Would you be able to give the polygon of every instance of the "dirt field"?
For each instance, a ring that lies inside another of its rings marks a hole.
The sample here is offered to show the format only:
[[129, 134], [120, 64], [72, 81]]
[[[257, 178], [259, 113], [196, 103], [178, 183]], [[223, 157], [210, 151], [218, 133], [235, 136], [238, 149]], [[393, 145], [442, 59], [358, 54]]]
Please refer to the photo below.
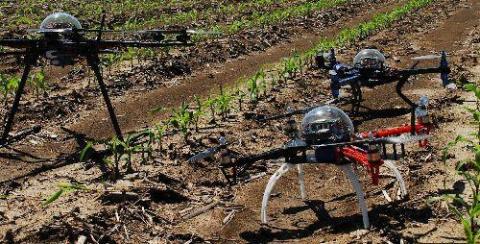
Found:
[[[6, 243], [75, 243], [82, 235], [90, 243], [272, 243], [284, 242], [317, 243], [448, 243], [464, 241], [462, 227], [441, 203], [427, 205], [427, 200], [445, 193], [461, 193], [466, 190], [464, 182], [454, 174], [455, 162], [465, 156], [463, 151], [454, 152], [445, 165], [442, 161], [442, 148], [458, 134], [466, 134], [474, 129], [468, 124], [469, 118], [464, 109], [474, 97], [461, 90], [452, 93], [444, 89], [438, 76], [422, 76], [407, 86], [407, 94], [415, 100], [427, 94], [432, 102], [431, 110], [436, 126], [431, 139], [432, 148], [428, 150], [412, 145], [407, 147], [407, 156], [397, 163], [406, 181], [409, 198], [388, 202], [382, 193], [383, 188], [393, 197], [397, 189], [390, 174], [382, 174], [379, 186], [373, 185], [369, 176], [359, 168], [372, 228], [362, 231], [362, 220], [353, 190], [342, 172], [332, 165], [310, 165], [305, 168], [307, 200], [300, 199], [296, 171], [289, 172], [276, 187], [268, 209], [270, 219], [267, 226], [260, 223], [261, 198], [269, 177], [279, 166], [280, 161], [262, 161], [241, 177], [237, 185], [229, 186], [214, 160], [191, 164], [186, 159], [214, 144], [221, 133], [234, 143], [229, 149], [241, 155], [257, 153], [278, 147], [288, 139], [282, 132], [286, 120], [261, 123], [246, 119], [248, 114], [273, 114], [285, 112], [287, 107], [302, 108], [330, 100], [329, 82], [326, 72], [313, 68], [295, 76], [284, 85], [260, 98], [257, 105], [246, 103], [244, 111], [232, 111], [226, 120], [218, 120], [216, 124], [200, 121], [200, 131], [192, 134], [186, 143], [179, 133], [165, 137], [164, 150], [156, 149], [151, 160], [143, 164], [139, 158], [134, 159], [134, 172], [115, 182], [105, 178], [100, 164], [94, 161], [79, 162], [78, 152], [86, 140], [103, 140], [114, 136], [99, 93], [82, 71], [71, 77], [72, 72], [49, 67], [52, 89], [47, 96], [38, 98], [31, 93], [22, 103], [16, 129], [35, 124], [43, 125], [42, 132], [0, 152], [1, 169], [0, 174], [0, 209], [0, 237]], [[120, 63], [105, 73], [123, 131], [136, 131], [153, 125], [166, 117], [165, 113], [150, 113], [159, 107], [173, 108], [185, 101], [192, 102], [194, 94], [205, 98], [218, 90], [220, 85], [233, 88], [240, 77], [253, 75], [260, 67], [278, 62], [296, 52], [305, 52], [321, 39], [335, 36], [345, 27], [350, 27], [401, 5], [406, 1], [386, 0], [371, 1], [355, 0], [340, 6], [320, 11], [310, 17], [292, 19], [267, 28], [247, 30], [222, 39], [203, 42], [195, 47], [172, 51], [163, 63], [147, 62], [135, 64]], [[413, 57], [447, 51], [452, 69], [452, 79], [474, 82], [480, 79], [479, 53], [480, 47], [480, 2], [476, 0], [438, 0], [428, 6], [407, 16], [393, 25], [351, 45], [338, 50], [338, 59], [348, 62], [362, 47], [375, 46], [388, 55], [388, 64], [394, 67], [410, 67]], [[359, 132], [409, 123], [409, 115], [405, 110], [406, 106], [396, 94], [394, 84], [364, 90], [364, 105], [369, 108], [353, 119]], [[58, 190], [58, 182], [81, 182], [87, 189], [66, 193], [49, 205], [43, 206], [42, 201]], [[207, 210], [198, 215], [192, 214], [203, 208]], [[171, 59], [176, 65], [164, 65]]]

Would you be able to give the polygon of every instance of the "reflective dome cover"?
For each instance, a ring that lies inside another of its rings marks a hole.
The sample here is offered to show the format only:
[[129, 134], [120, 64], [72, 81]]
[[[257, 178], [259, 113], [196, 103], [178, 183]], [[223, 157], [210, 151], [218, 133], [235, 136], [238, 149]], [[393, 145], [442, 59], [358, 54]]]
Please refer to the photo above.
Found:
[[355, 56], [354, 61], [354, 67], [359, 68], [382, 69], [386, 61], [385, 57], [379, 50], [375, 49], [363, 49]]
[[332, 142], [347, 141], [354, 135], [354, 126], [347, 114], [340, 109], [332, 106], [321, 106], [312, 110], [306, 114], [302, 122], [302, 134], [307, 141], [313, 142], [334, 141]]
[[67, 13], [62, 12], [58, 12], [50, 15], [45, 18], [42, 22], [40, 26], [40, 31], [58, 30], [67, 29], [82, 29], [81, 23], [78, 20], [78, 19], [71, 15]]

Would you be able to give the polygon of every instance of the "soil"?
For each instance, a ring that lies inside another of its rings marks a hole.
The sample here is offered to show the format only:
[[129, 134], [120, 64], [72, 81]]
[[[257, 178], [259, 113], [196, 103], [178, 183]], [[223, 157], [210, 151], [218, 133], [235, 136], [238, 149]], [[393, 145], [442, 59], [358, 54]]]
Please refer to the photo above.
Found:
[[[80, 148], [80, 133], [91, 139], [111, 136], [109, 123], [101, 109], [84, 109], [101, 103], [99, 99], [90, 98], [72, 102], [80, 111], [67, 113], [59, 120], [22, 117], [21, 125], [39, 123], [47, 127], [42, 133], [2, 152], [1, 194], [7, 197], [0, 201], [0, 230], [6, 242], [45, 243], [74, 242], [84, 235], [89, 242], [110, 243], [204, 243], [240, 243], [287, 242], [316, 243], [398, 242], [445, 243], [462, 242], [462, 227], [441, 203], [427, 205], [425, 200], [446, 193], [462, 194], [466, 189], [465, 184], [453, 172], [455, 162], [463, 158], [461, 149], [452, 153], [458, 156], [442, 163], [442, 148], [457, 134], [466, 134], [474, 129], [468, 124], [469, 118], [463, 107], [474, 97], [460, 90], [453, 94], [442, 89], [438, 76], [422, 76], [407, 86], [406, 93], [415, 100], [426, 94], [432, 100], [431, 113], [438, 127], [433, 134], [430, 150], [408, 145], [406, 157], [397, 163], [407, 183], [409, 198], [388, 203], [381, 190], [385, 188], [392, 197], [396, 191], [391, 177], [384, 173], [378, 186], [371, 184], [369, 176], [360, 169], [362, 184], [366, 192], [372, 229], [361, 231], [362, 222], [350, 184], [337, 168], [330, 165], [308, 165], [305, 169], [308, 200], [302, 201], [299, 196], [296, 173], [289, 172], [276, 187], [277, 192], [269, 203], [269, 225], [260, 225], [260, 202], [268, 177], [278, 168], [278, 161], [261, 162], [247, 172], [236, 186], [229, 186], [216, 165], [216, 160], [191, 164], [185, 159], [215, 143], [220, 133], [225, 133], [228, 140], [236, 142], [229, 149], [243, 155], [262, 152], [279, 146], [288, 139], [282, 132], [285, 121], [274, 121], [263, 124], [245, 119], [245, 112], [232, 111], [228, 119], [211, 126], [206, 120], [200, 123], [200, 132], [192, 135], [186, 144], [180, 134], [168, 136], [164, 144], [169, 146], [162, 151], [156, 148], [153, 161], [142, 165], [137, 157], [134, 164], [135, 172], [115, 182], [105, 180], [100, 165], [93, 162], [80, 163], [74, 152]], [[373, 45], [390, 55], [389, 64], [396, 67], [408, 67], [413, 57], [447, 50], [453, 70], [452, 78], [476, 81], [480, 76], [479, 56], [480, 4], [477, 0], [439, 0], [428, 7], [408, 16], [391, 27], [353, 45], [337, 51], [340, 60], [349, 61], [360, 48]], [[124, 131], [138, 130], [161, 119], [161, 115], [145, 115], [153, 108], [160, 106], [171, 107], [184, 100], [191, 100], [194, 94], [205, 96], [222, 84], [233, 84], [240, 76], [252, 74], [259, 66], [274, 62], [291, 54], [291, 49], [306, 50], [322, 36], [334, 36], [342, 26], [351, 26], [400, 4], [396, 1], [383, 1], [367, 12], [344, 9], [348, 15], [313, 34], [300, 30], [288, 43], [280, 43], [262, 52], [257, 52], [213, 66], [200, 68], [171, 87], [159, 87], [144, 93], [126, 89], [114, 100]], [[260, 99], [257, 105], [247, 104], [251, 113], [264, 114], [282, 113], [289, 107], [303, 107], [329, 100], [328, 81], [325, 72], [312, 68], [297, 76]], [[396, 95], [392, 84], [364, 91], [365, 116], [353, 117], [358, 131], [362, 131], [399, 125], [410, 121], [406, 106]], [[88, 190], [68, 192], [51, 204], [42, 207], [41, 201], [58, 190], [58, 182], [82, 182]], [[211, 206], [205, 213], [185, 219], [187, 214], [205, 206]], [[46, 103], [30, 102], [42, 111], [51, 110]], [[76, 133], [61, 132], [59, 126], [69, 125]], [[223, 223], [228, 215], [233, 216], [229, 222]]]

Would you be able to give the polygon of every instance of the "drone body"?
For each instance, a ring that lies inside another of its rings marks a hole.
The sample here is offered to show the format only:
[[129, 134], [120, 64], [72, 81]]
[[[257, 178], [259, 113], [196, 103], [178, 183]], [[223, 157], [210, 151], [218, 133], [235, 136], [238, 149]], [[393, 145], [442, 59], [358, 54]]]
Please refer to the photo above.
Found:
[[[5, 118], [3, 131], [0, 140], [0, 147], [6, 145], [8, 142], [9, 133], [12, 127], [14, 117], [18, 109], [19, 102], [32, 67], [37, 64], [38, 58], [43, 57], [50, 61], [51, 65], [60, 66], [72, 65], [80, 58], [85, 58], [88, 64], [93, 71], [98, 82], [103, 98], [105, 101], [116, 136], [121, 140], [123, 137], [101, 73], [100, 64], [100, 54], [115, 52], [111, 49], [115, 50], [130, 47], [143, 47], [148, 48], [174, 46], [187, 46], [192, 45], [187, 30], [169, 31], [158, 30], [133, 32], [131, 33], [152, 36], [154, 40], [150, 41], [134, 40], [102, 40], [102, 33], [106, 32], [113, 33], [125, 33], [121, 32], [102, 30], [105, 23], [105, 16], [103, 16], [101, 23], [101, 28], [97, 30], [83, 29], [79, 21], [74, 17], [66, 13], [54, 13], [45, 18], [38, 29], [32, 31], [40, 36], [36, 39], [0, 39], [0, 46], [15, 49], [0, 53], [0, 56], [6, 56], [10, 55], [19, 56], [24, 56], [25, 68], [15, 96], [13, 104], [9, 112]], [[86, 33], [96, 33], [96, 39], [87, 39]], [[167, 36], [174, 36], [174, 38], [167, 38]]]
[[[407, 195], [404, 181], [393, 161], [383, 159], [386, 155], [385, 148], [383, 158], [379, 146], [387, 144], [401, 144], [404, 151], [403, 143], [421, 140], [424, 147], [430, 131], [430, 125], [426, 111], [419, 109], [417, 114], [422, 116], [418, 118], [414, 129], [416, 135], [411, 135], [411, 125], [407, 124], [399, 127], [389, 128], [355, 134], [353, 124], [349, 117], [341, 110], [332, 106], [321, 106], [307, 113], [302, 122], [302, 129], [300, 135], [290, 141], [281, 148], [267, 152], [242, 158], [236, 160], [235, 165], [240, 167], [237, 173], [242, 173], [256, 161], [284, 158], [285, 162], [271, 177], [265, 189], [262, 201], [261, 217], [262, 223], [267, 223], [267, 214], [268, 200], [277, 181], [290, 169], [296, 166], [299, 172], [299, 180], [301, 197], [306, 198], [304, 183], [303, 164], [327, 164], [337, 166], [345, 173], [357, 195], [358, 202], [363, 218], [364, 227], [369, 228], [368, 212], [365, 201], [365, 195], [353, 168], [354, 164], [364, 167], [371, 176], [373, 184], [379, 184], [380, 166], [384, 165], [391, 170], [396, 178], [400, 188], [402, 197]], [[394, 145], [395, 157], [396, 159], [396, 149]]]
[[367, 87], [372, 88], [382, 85], [397, 82], [396, 92], [403, 100], [411, 106], [416, 105], [401, 92], [403, 87], [410, 77], [423, 74], [440, 73], [443, 85], [449, 88], [453, 88], [453, 84], [451, 84], [448, 77], [450, 70], [446, 55], [443, 51], [440, 57], [440, 66], [431, 68], [415, 68], [419, 64], [419, 60], [409, 69], [397, 69], [391, 68], [386, 65], [386, 60], [383, 54], [379, 51], [375, 49], [364, 49], [357, 54], [354, 59], [353, 66], [340, 63], [336, 59], [334, 49], [327, 53], [321, 53], [316, 56], [316, 61], [319, 68], [329, 70], [331, 93], [334, 98], [338, 98], [340, 94], [340, 88], [344, 86], [350, 85], [352, 89], [352, 112], [356, 113], [359, 111], [363, 97], [361, 87]]
[[[424, 141], [430, 131], [430, 126], [426, 113], [417, 113], [422, 115], [418, 120], [416, 127], [417, 136], [405, 136], [411, 133], [410, 125], [354, 134], [352, 122], [344, 112], [337, 108], [329, 106], [322, 106], [307, 113], [302, 122], [302, 136], [304, 140], [296, 139], [285, 145], [285, 153], [281, 156], [285, 157], [285, 162], [271, 177], [266, 187], [262, 201], [261, 217], [262, 223], [267, 223], [267, 210], [269, 198], [276, 183], [285, 172], [297, 165], [299, 176], [300, 192], [302, 199], [306, 197], [302, 164], [332, 164], [337, 166], [345, 173], [357, 195], [358, 203], [363, 219], [364, 228], [369, 228], [368, 210], [365, 201], [365, 195], [353, 168], [354, 164], [364, 167], [371, 176], [373, 184], [379, 184], [380, 166], [384, 165], [392, 171], [399, 184], [401, 196], [405, 197], [407, 193], [404, 180], [393, 161], [382, 159], [379, 144], [394, 143], [402, 144], [410, 141]], [[240, 161], [252, 163], [248, 157]], [[257, 160], [261, 158], [254, 157], [250, 159]]]

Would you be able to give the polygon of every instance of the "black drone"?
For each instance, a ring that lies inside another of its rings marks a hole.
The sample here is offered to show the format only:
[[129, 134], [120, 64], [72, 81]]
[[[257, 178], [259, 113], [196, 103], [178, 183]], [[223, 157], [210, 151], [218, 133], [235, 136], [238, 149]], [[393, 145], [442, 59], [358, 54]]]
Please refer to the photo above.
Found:
[[[145, 37], [149, 37], [152, 41], [122, 40], [102, 40], [102, 33], [107, 32], [111, 33], [117, 31], [103, 30], [105, 23], [105, 15], [102, 17], [100, 29], [83, 29], [79, 21], [73, 16], [66, 13], [59, 12], [50, 15], [45, 18], [38, 29], [29, 31], [39, 35], [40, 37], [36, 39], [0, 39], [0, 46], [11, 48], [11, 50], [0, 52], [0, 56], [24, 56], [25, 67], [12, 106], [4, 120], [4, 126], [0, 141], [0, 146], [4, 146], [10, 143], [14, 138], [8, 138], [19, 103], [21, 97], [32, 66], [36, 65], [39, 58], [43, 57], [50, 61], [52, 65], [63, 67], [67, 65], [72, 65], [80, 58], [85, 58], [88, 64], [94, 72], [107, 107], [110, 118], [117, 137], [123, 139], [122, 133], [119, 125], [104, 82], [100, 68], [100, 60], [99, 55], [114, 52], [119, 49], [130, 47], [143, 47], [147, 48], [177, 46], [187, 46], [192, 45], [189, 34], [193, 32], [186, 30], [175, 30], [171, 31], [159, 30], [153, 30], [130, 32], [138, 36]], [[97, 38], [91, 39], [86, 38], [86, 33], [95, 33]]]

